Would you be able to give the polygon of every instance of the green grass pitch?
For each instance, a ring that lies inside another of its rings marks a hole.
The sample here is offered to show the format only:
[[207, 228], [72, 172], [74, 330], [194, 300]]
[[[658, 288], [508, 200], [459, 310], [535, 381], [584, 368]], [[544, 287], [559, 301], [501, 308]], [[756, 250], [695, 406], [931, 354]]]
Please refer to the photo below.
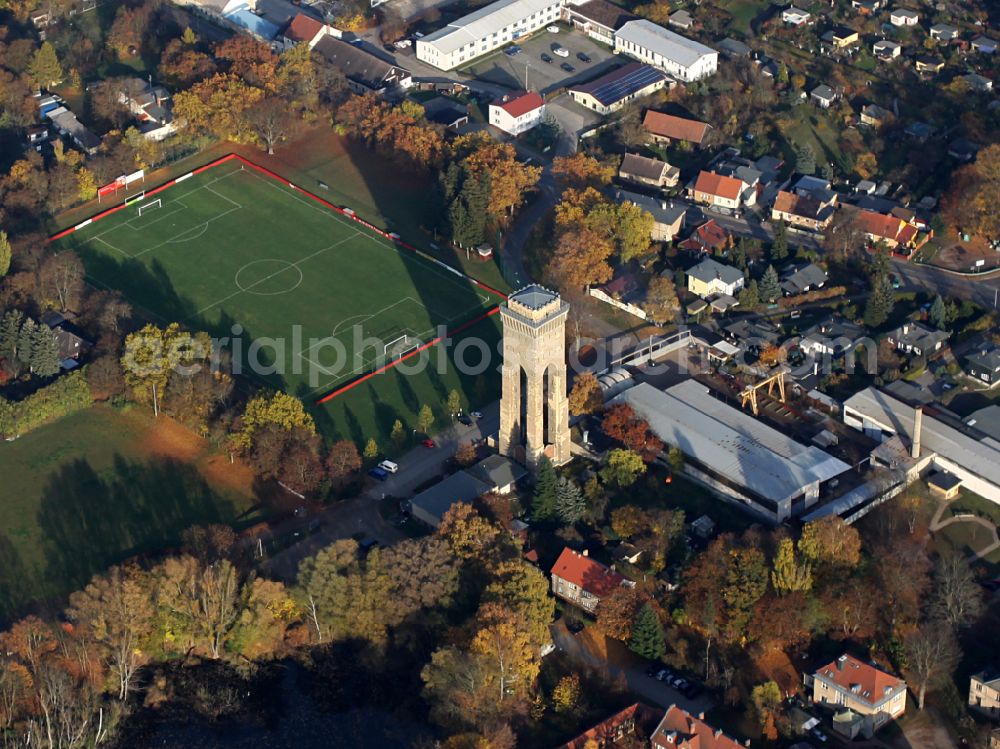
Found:
[[[409, 337], [387, 356], [435, 336], [439, 325], [451, 329], [494, 306], [500, 299], [469, 281], [395, 244], [291, 188], [233, 160], [205, 171], [58, 240], [59, 248], [73, 247], [84, 260], [89, 280], [97, 286], [119, 289], [140, 311], [164, 323], [177, 321], [194, 330], [205, 330], [214, 336], [240, 338], [244, 373], [301, 397], [307, 403], [372, 369], [386, 353], [384, 343]], [[467, 379], [449, 366], [447, 371], [405, 375], [390, 371], [331, 401], [315, 415], [327, 436], [384, 440], [396, 417], [411, 425], [424, 402], [439, 412], [448, 390], [457, 387], [471, 406], [495, 393], [495, 372]], [[489, 320], [470, 331], [494, 346], [498, 335], [495, 322]], [[333, 336], [343, 347], [312, 343]], [[251, 371], [250, 360], [263, 364]]]

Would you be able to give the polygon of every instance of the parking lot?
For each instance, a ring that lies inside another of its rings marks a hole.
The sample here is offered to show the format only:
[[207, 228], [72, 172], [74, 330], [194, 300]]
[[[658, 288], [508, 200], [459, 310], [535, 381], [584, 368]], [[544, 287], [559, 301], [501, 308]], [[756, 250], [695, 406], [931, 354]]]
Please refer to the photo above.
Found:
[[[463, 68], [461, 72], [510, 88], [535, 90], [545, 94], [558, 88], [591, 80], [620, 63], [608, 46], [600, 44], [582, 33], [570, 30], [568, 26], [559, 23], [559, 33], [551, 33], [544, 30], [516, 42], [522, 51], [515, 55], [508, 55], [503, 50], [499, 50]], [[570, 52], [568, 57], [559, 56], [554, 51], [561, 47]], [[578, 58], [581, 53], [590, 59], [589, 63]], [[550, 58], [551, 62], [543, 61], [542, 54]]]

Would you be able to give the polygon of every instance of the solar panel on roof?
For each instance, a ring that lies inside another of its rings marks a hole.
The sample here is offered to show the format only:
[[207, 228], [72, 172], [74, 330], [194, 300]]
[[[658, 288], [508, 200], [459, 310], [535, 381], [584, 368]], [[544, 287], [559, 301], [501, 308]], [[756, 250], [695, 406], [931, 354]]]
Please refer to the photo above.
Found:
[[616, 102], [666, 77], [663, 73], [649, 66], [643, 66], [615, 80], [597, 86], [590, 92], [597, 100], [606, 105]]

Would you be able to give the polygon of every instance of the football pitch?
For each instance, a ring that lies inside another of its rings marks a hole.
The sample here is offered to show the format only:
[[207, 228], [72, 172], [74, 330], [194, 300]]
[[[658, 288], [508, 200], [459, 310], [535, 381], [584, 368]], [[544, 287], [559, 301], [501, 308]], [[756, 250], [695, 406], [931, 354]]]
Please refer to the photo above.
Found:
[[[375, 232], [289, 186], [234, 159], [215, 166], [60, 238], [57, 247], [75, 249], [85, 262], [88, 278], [94, 285], [120, 290], [139, 311], [164, 324], [173, 322], [238, 342], [231, 350], [244, 373], [301, 397], [307, 404], [436, 338], [441, 329], [453, 330], [480, 316], [501, 301], [498, 295]], [[391, 393], [377, 394], [392, 402]]]

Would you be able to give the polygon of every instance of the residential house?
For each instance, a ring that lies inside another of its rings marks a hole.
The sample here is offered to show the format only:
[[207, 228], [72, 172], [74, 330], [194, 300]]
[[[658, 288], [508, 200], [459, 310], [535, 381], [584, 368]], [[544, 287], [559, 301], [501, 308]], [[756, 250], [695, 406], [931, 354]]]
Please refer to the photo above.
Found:
[[261, 41], [269, 43], [277, 39], [281, 27], [259, 14], [254, 12], [246, 2], [241, 2], [230, 9], [225, 11], [222, 17], [238, 30], [246, 33]]
[[915, 26], [919, 20], [919, 13], [913, 10], [898, 8], [891, 11], [890, 16], [890, 24], [901, 27], [906, 26]]
[[489, 121], [491, 125], [511, 135], [516, 136], [533, 128], [541, 122], [545, 113], [545, 101], [537, 92], [520, 92], [513, 94], [506, 94], [489, 105]]
[[928, 357], [942, 350], [946, 345], [951, 335], [950, 331], [942, 331], [920, 322], [908, 321], [885, 337], [894, 346], [896, 350], [908, 354], [923, 357]]
[[745, 278], [743, 272], [737, 268], [723, 264], [712, 258], [706, 258], [686, 272], [688, 290], [703, 299], [716, 295], [723, 295], [735, 297], [744, 286]]
[[136, 77], [122, 79], [118, 100], [139, 120], [139, 129], [147, 139], [162, 140], [176, 131], [173, 115], [171, 95], [166, 88]]
[[790, 6], [782, 11], [781, 16], [782, 21], [794, 26], [801, 26], [811, 23], [812, 19], [811, 13], [805, 10], [799, 9], [794, 6]]
[[855, 348], [860, 341], [867, 335], [863, 327], [840, 317], [832, 317], [803, 331], [798, 346], [807, 355], [815, 357], [824, 357], [829, 356], [838, 357]]
[[908, 136], [920, 142], [924, 142], [936, 133], [936, 129], [928, 123], [918, 121], [910, 123], [903, 132]]
[[891, 60], [899, 57], [902, 52], [902, 45], [892, 40], [883, 39], [873, 43], [873, 52], [876, 57], [881, 60]]
[[704, 712], [696, 716], [677, 706], [672, 704], [668, 709], [650, 737], [650, 749], [746, 749], [745, 745], [705, 722]]
[[717, 223], [715, 219], [710, 219], [696, 228], [689, 237], [679, 244], [679, 248], [687, 251], [704, 254], [722, 255], [728, 250], [730, 239], [729, 233]]
[[551, 582], [553, 594], [581, 608], [590, 613], [594, 613], [601, 599], [611, 594], [619, 587], [628, 582], [623, 576], [591, 558], [586, 550], [581, 553], [566, 546], [551, 569]]
[[676, 203], [672, 200], [660, 199], [623, 190], [617, 190], [614, 197], [618, 203], [629, 202], [641, 208], [652, 215], [654, 222], [650, 238], [653, 242], [672, 242], [681, 230], [686, 213], [686, 208], [683, 203]]
[[623, 53], [640, 61], [660, 68], [681, 81], [695, 81], [710, 75], [716, 71], [718, 63], [718, 52], [696, 41], [687, 38], [645, 19], [637, 19], [624, 24], [615, 34], [615, 53]]
[[924, 73], [935, 74], [939, 72], [943, 69], [945, 64], [943, 60], [935, 56], [924, 54], [920, 54], [914, 60], [914, 64], [915, 70], [919, 73]]
[[810, 98], [820, 107], [826, 109], [832, 106], [837, 99], [837, 95], [831, 87], [825, 84], [820, 84], [813, 89], [810, 93]]
[[580, 4], [567, 3], [562, 8], [561, 12], [563, 20], [593, 38], [613, 46], [614, 42], [614, 33], [626, 23], [639, 18], [619, 6], [605, 0], [588, 0]]
[[60, 313], [53, 311], [48, 311], [39, 316], [39, 322], [47, 326], [53, 333], [57, 342], [60, 365], [63, 370], [75, 369], [79, 364], [80, 358], [93, 347], [93, 343], [82, 336], [82, 332], [75, 327]]
[[805, 293], [812, 290], [822, 288], [828, 279], [827, 273], [821, 268], [813, 263], [807, 263], [790, 266], [782, 271], [781, 282], [781, 287], [785, 295], [795, 295]]
[[617, 111], [630, 101], [651, 94], [667, 85], [669, 79], [663, 72], [651, 66], [635, 62], [626, 65], [585, 84], [570, 87], [567, 92], [573, 100], [580, 105], [604, 115]]
[[60, 135], [67, 137], [79, 148], [88, 155], [94, 156], [103, 141], [79, 121], [75, 114], [64, 106], [58, 106], [45, 114]]
[[827, 33], [830, 42], [836, 49], [843, 49], [859, 42], [859, 35], [857, 31], [847, 27], [838, 27]]
[[780, 190], [777, 194], [771, 213], [771, 221], [783, 221], [794, 227], [814, 231], [820, 231], [827, 228], [831, 223], [835, 210], [835, 196], [832, 203], [825, 203], [808, 193], [791, 192]]
[[692, 29], [694, 25], [694, 20], [690, 13], [685, 10], [679, 10], [668, 16], [668, 25], [683, 31], [687, 31]]
[[619, 168], [618, 175], [620, 179], [637, 184], [659, 188], [676, 186], [679, 179], [680, 169], [664, 161], [635, 154], [626, 153]]
[[962, 76], [962, 78], [968, 85], [970, 90], [982, 93], [987, 93], [993, 90], [993, 81], [987, 77], [973, 73]]
[[691, 119], [675, 116], [652, 110], [647, 110], [643, 122], [643, 127], [652, 137], [653, 141], [667, 144], [674, 142], [687, 142], [700, 146], [704, 140], [711, 126], [706, 123]]
[[412, 84], [412, 77], [409, 71], [386, 61], [362, 48], [329, 35], [323, 35], [313, 48], [319, 54], [331, 65], [339, 70], [344, 76], [350, 89], [357, 94], [372, 93], [384, 95], [409, 88]]
[[487, 485], [493, 493], [504, 495], [510, 494], [516, 486], [527, 474], [526, 468], [502, 455], [495, 454], [489, 456], [466, 470], [471, 476]]
[[874, 245], [883, 244], [893, 251], [908, 251], [917, 248], [927, 241], [927, 235], [921, 233], [919, 227], [896, 216], [888, 215], [865, 209], [861, 209], [856, 213], [855, 223], [865, 234], [868, 241]]
[[929, 34], [932, 39], [946, 42], [950, 42], [959, 37], [959, 29], [951, 25], [942, 23], [938, 23], [930, 27]]
[[875, 128], [881, 128], [890, 122], [893, 117], [892, 112], [874, 104], [868, 104], [862, 107], [860, 114], [860, 123]]
[[740, 179], [702, 170], [699, 174], [693, 186], [689, 188], [689, 196], [695, 202], [728, 209], [732, 211], [738, 210], [742, 204], [753, 205], [756, 200], [756, 192]]
[[1000, 384], [1000, 348], [993, 346], [988, 348], [984, 347], [966, 357], [966, 375], [991, 388]]
[[598, 749], [612, 749], [636, 734], [637, 730], [646, 736], [660, 718], [661, 710], [639, 703], [634, 703], [599, 723], [560, 747], [558, 749], [583, 749], [594, 746]]
[[906, 685], [903, 680], [869, 663], [845, 654], [818, 669], [812, 676], [812, 698], [815, 703], [829, 707], [840, 713], [848, 710], [861, 717], [860, 733], [869, 739], [880, 728], [904, 714], [906, 703]]
[[638, 304], [641, 300], [642, 295], [639, 286], [638, 279], [634, 273], [625, 273], [600, 286], [591, 286], [589, 290], [590, 296], [644, 320], [647, 316], [645, 311]]
[[881, 0], [851, 0], [852, 8], [856, 10], [862, 15], [873, 15], [884, 6], [884, 2]]
[[994, 719], [1000, 718], [1000, 671], [992, 669], [973, 674], [970, 678], [968, 705], [975, 710]]
[[980, 35], [971, 40], [971, 46], [972, 50], [982, 54], [994, 54], [997, 50], [998, 42], [990, 38]]
[[781, 332], [776, 325], [764, 318], [754, 319], [742, 318], [724, 326], [722, 330], [727, 339], [744, 350], [752, 352], [758, 351], [767, 344], [777, 344], [781, 337]]
[[307, 44], [311, 50], [324, 35], [329, 34], [339, 38], [341, 32], [311, 16], [300, 12], [292, 20], [282, 33], [283, 45], [286, 49], [301, 43]]
[[948, 144], [948, 155], [962, 162], [968, 162], [975, 158], [980, 149], [980, 145], [966, 138], [957, 138]]

